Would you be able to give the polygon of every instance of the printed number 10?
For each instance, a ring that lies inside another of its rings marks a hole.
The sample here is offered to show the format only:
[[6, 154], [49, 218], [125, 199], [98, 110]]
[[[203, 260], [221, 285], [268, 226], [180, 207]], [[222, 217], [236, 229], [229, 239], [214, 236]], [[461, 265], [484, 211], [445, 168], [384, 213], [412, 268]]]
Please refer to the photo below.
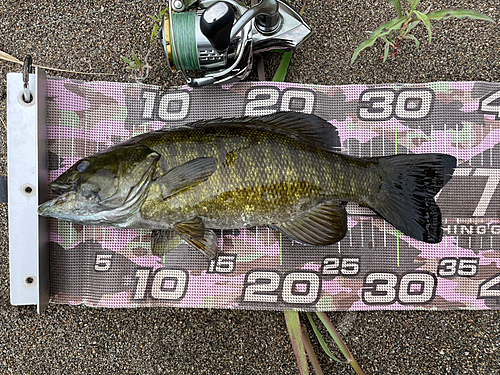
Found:
[[137, 282], [133, 300], [139, 300], [144, 299], [146, 296], [147, 289], [150, 288], [150, 294], [153, 299], [162, 300], [177, 301], [183, 298], [187, 289], [189, 276], [186, 271], [178, 269], [161, 269], [155, 273], [151, 280], [151, 269], [140, 269], [136, 271]]

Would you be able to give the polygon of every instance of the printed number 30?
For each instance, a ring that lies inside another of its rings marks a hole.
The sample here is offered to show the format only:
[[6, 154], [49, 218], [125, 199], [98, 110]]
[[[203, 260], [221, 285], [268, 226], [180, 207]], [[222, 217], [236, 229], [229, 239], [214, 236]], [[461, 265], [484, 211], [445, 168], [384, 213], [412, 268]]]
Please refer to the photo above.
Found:
[[370, 89], [366, 90], [360, 95], [358, 115], [360, 119], [370, 121], [383, 121], [388, 120], [393, 116], [399, 119], [406, 120], [419, 120], [423, 119], [429, 115], [432, 105], [434, 94], [432, 90], [423, 88], [417, 88], [413, 89], [403, 89], [397, 92], [391, 89]]
[[402, 304], [424, 304], [429, 302], [434, 298], [437, 284], [436, 278], [433, 274], [422, 272], [408, 273], [402, 276], [399, 282], [397, 275], [390, 273], [385, 273], [379, 272], [377, 273], [372, 273], [366, 276], [362, 293], [362, 299], [365, 304], [370, 305], [389, 305], [398, 302]]

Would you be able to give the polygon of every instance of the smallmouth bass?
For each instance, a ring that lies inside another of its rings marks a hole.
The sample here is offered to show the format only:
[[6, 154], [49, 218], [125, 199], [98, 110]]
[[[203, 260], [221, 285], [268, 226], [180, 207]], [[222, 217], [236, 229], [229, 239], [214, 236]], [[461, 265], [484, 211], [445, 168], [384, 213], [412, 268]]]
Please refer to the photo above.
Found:
[[137, 136], [77, 162], [48, 186], [59, 196], [39, 206], [39, 214], [86, 225], [99, 225], [120, 228], [153, 229], [153, 252], [159, 253], [162, 244], [175, 234], [210, 258], [217, 255], [218, 241], [213, 229], [235, 229], [267, 225], [304, 244], [322, 246], [336, 243], [346, 235], [347, 217], [345, 206], [349, 200], [368, 207], [411, 238], [430, 243], [441, 242], [441, 212], [433, 198], [450, 179], [456, 166], [456, 158], [445, 154], [414, 154], [367, 158], [354, 158], [334, 151], [338, 137], [335, 127], [318, 116], [292, 112], [279, 112], [268, 116], [200, 121], [178, 128], [155, 131]]

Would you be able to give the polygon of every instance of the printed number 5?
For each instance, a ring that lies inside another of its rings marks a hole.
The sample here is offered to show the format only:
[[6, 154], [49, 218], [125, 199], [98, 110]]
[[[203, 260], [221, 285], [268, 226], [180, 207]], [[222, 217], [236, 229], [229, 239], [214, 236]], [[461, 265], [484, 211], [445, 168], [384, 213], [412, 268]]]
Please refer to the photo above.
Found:
[[94, 266], [95, 271], [107, 271], [110, 269], [111, 265], [112, 254], [97, 254], [96, 257], [95, 268]]

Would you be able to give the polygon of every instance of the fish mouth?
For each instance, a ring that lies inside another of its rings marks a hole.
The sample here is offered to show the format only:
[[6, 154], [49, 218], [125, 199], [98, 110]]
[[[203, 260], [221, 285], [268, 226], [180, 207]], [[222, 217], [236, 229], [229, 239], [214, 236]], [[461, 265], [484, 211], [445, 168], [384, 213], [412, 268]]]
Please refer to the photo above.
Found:
[[75, 183], [59, 182], [57, 180], [50, 183], [49, 184], [49, 188], [55, 193], [60, 196], [61, 195], [70, 191], [75, 190]]
[[42, 216], [51, 217], [53, 217], [57, 210], [56, 209], [57, 207], [67, 201], [71, 194], [68, 190], [68, 192], [63, 193], [57, 197], [42, 204], [38, 207], [38, 214]]

